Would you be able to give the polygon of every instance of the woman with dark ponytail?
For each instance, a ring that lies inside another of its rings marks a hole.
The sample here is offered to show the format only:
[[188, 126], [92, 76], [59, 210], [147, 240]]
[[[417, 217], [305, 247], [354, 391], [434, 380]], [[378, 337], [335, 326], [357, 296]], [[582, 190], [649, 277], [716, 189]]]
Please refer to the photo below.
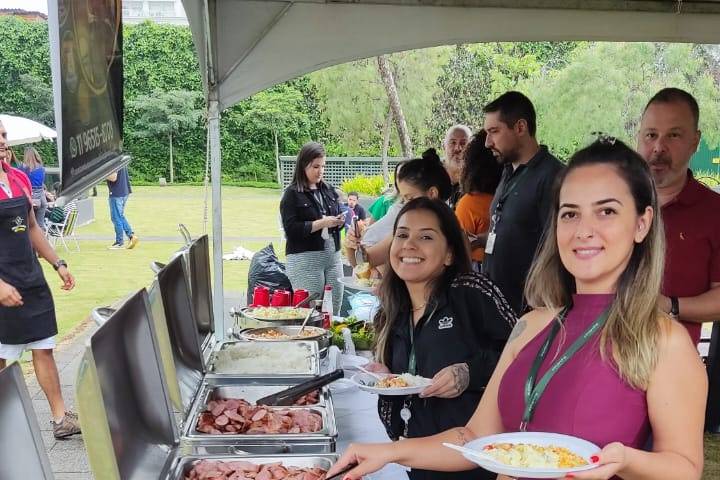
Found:
[[[420, 197], [427, 197], [431, 199], [439, 199], [446, 203], [452, 192], [451, 180], [435, 149], [431, 148], [422, 153], [421, 157], [406, 161], [397, 170], [395, 180], [398, 192], [398, 202], [405, 203]], [[388, 253], [392, 239], [392, 234], [374, 245], [366, 247], [362, 243], [362, 239], [357, 239], [349, 230], [347, 240], [348, 248], [353, 249], [360, 248], [366, 253], [369, 264], [373, 267], [385, 264], [388, 260]], [[354, 260], [353, 255], [348, 256]]]

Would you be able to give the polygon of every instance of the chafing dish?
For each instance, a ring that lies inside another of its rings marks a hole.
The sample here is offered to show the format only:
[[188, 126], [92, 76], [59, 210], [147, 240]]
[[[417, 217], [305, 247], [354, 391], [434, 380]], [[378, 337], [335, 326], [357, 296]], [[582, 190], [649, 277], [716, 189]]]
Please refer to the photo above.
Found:
[[264, 464], [280, 462], [285, 466], [290, 466], [304, 468], [320, 468], [327, 470], [334, 464], [337, 459], [337, 455], [320, 454], [322, 455], [285, 455], [281, 456], [263, 455], [255, 455], [247, 457], [243, 456], [203, 456], [199, 455], [185, 456], [177, 459], [172, 466], [172, 473], [166, 478], [169, 480], [183, 480], [194, 464], [201, 460], [226, 461], [243, 461], [258, 464]]
[[[275, 319], [257, 318], [253, 313], [254, 309], [251, 307], [241, 307], [243, 308], [232, 309], [230, 312], [235, 318], [237, 328], [240, 330], [247, 328], [257, 328], [301, 325], [304, 319], [304, 316], [297, 318]], [[316, 311], [312, 313], [307, 325], [320, 327], [322, 324], [322, 314]]]
[[302, 340], [304, 341], [264, 343], [264, 345], [274, 348], [282, 349], [295, 348], [301, 347], [307, 349], [308, 368], [300, 372], [287, 372], [278, 371], [263, 373], [238, 373], [222, 371], [216, 367], [219, 355], [224, 351], [235, 348], [256, 348], [251, 346], [258, 344], [254, 342], [240, 341], [231, 341], [223, 342], [217, 350], [212, 353], [209, 362], [207, 378], [248, 378], [246, 379], [272, 377], [278, 379], [282, 378], [287, 379], [295, 379], [299, 380], [319, 375], [320, 369], [318, 346], [318, 342]]
[[[263, 342], [296, 341], [317, 341], [319, 350], [322, 351], [329, 347], [332, 336], [332, 332], [319, 327], [305, 326], [304, 336], [298, 336], [301, 326], [294, 325], [292, 326], [262, 327], [263, 328], [249, 328], [241, 331], [239, 335], [242, 339], [250, 341]], [[291, 338], [267, 338], [263, 336], [273, 332], [277, 332]]]
[[[324, 432], [297, 444], [290, 440], [262, 438], [258, 445], [241, 443], [193, 441], [181, 438], [165, 376], [166, 370], [160, 354], [155, 323], [152, 319], [147, 294], [144, 289], [131, 297], [91, 338], [78, 370], [77, 391], [77, 403], [81, 417], [92, 421], [83, 423], [83, 436], [94, 477], [106, 480], [182, 479], [184, 474], [194, 461], [204, 459], [229, 461], [240, 460], [263, 463], [279, 461], [292, 466], [320, 466], [327, 469], [337, 457], [329, 455], [278, 456], [277, 453], [306, 451], [327, 452], [334, 447], [336, 430], [331, 403], [313, 408], [323, 412]], [[249, 452], [275, 454], [271, 457], [245, 456]], [[194, 426], [196, 415], [191, 415], [192, 420], [186, 423]], [[193, 404], [196, 408], [199, 403], [197, 399]]]
[[[284, 390], [291, 387], [297, 383], [289, 382], [282, 383], [270, 377], [264, 379], [260, 379], [246, 384], [228, 385], [223, 382], [222, 384], [204, 383], [203, 387], [198, 395], [198, 403], [204, 406], [211, 400], [227, 398], [243, 399], [253, 404], [259, 399]], [[319, 400], [315, 406], [323, 407], [332, 402], [329, 388], [327, 386], [321, 388]]]

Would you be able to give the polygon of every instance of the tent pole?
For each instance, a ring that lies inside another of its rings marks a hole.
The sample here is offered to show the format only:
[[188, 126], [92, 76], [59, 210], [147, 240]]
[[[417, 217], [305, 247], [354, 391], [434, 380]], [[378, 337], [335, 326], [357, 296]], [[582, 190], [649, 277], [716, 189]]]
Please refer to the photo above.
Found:
[[222, 214], [221, 187], [221, 156], [220, 133], [220, 116], [218, 100], [211, 97], [208, 103], [208, 121], [211, 168], [212, 197], [213, 239], [213, 265], [214, 269], [213, 278], [213, 304], [215, 335], [218, 342], [226, 337], [225, 326], [225, 317], [223, 281], [223, 269]]

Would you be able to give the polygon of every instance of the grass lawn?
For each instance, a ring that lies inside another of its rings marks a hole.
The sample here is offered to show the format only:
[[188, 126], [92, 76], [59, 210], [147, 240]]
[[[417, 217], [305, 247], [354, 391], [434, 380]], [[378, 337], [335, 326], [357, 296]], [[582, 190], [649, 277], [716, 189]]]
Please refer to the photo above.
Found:
[[[67, 261], [78, 285], [72, 292], [61, 291], [59, 278], [50, 265], [42, 264], [55, 298], [60, 338], [85, 319], [94, 307], [110, 304], [149, 284], [154, 276], [149, 267], [151, 260], [166, 262], [171, 254], [183, 245], [177, 227], [178, 223], [184, 223], [194, 237], [203, 233], [203, 187], [134, 187], [126, 208], [126, 216], [140, 239], [139, 245], [134, 250], [108, 250], [107, 246], [113, 242], [114, 231], [109, 218], [107, 190], [104, 186], [98, 188], [98, 196], [94, 198], [95, 222], [77, 229], [76, 235], [90, 237], [94, 240], [80, 240], [80, 252], [66, 252], [61, 245], [56, 246], [59, 255]], [[224, 250], [226, 254], [239, 245], [254, 251], [265, 246], [270, 240], [239, 240], [231, 237], [272, 237], [277, 252], [282, 255], [284, 249], [280, 243], [278, 216], [279, 190], [232, 187], [223, 187], [223, 222]], [[238, 291], [245, 290], [249, 261], [225, 261], [224, 266], [225, 290]], [[208, 233], [212, 228], [211, 208], [208, 212]]]

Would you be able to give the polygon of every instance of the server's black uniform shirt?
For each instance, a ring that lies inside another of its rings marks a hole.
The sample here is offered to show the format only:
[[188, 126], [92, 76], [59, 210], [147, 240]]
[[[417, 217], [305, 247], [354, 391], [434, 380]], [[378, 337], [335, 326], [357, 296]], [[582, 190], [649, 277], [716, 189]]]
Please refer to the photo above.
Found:
[[[452, 428], [466, 425], [477, 407], [486, 385], [496, 366], [503, 348], [517, 319], [512, 309], [498, 288], [485, 276], [475, 273], [461, 274], [437, 297], [428, 302], [425, 313], [415, 327], [413, 335], [416, 358], [416, 374], [430, 379], [444, 368], [457, 363], [468, 363], [470, 378], [469, 388], [461, 395], [453, 399], [381, 396], [379, 402], [379, 413], [390, 437], [395, 439], [403, 434], [404, 424], [400, 417], [400, 410], [405, 402], [409, 402], [412, 415], [408, 427], [408, 437], [412, 438], [433, 435]], [[391, 371], [398, 374], [408, 372], [411, 346], [410, 332], [411, 312], [404, 312], [391, 334], [388, 363]], [[488, 472], [477, 469], [472, 471], [452, 473], [415, 470], [410, 472], [410, 479], [447, 480], [495, 478], [496, 474], [487, 476]]]
[[[526, 278], [552, 208], [552, 191], [555, 180], [564, 165], [548, 151], [544, 144], [529, 162], [514, 169], [510, 164], [505, 166], [500, 182], [490, 207], [491, 216], [496, 213], [498, 202], [509, 189], [510, 193], [505, 198], [499, 220], [495, 226], [496, 237], [492, 253], [486, 251], [482, 266], [483, 272], [499, 287], [518, 315], [524, 313], [525, 307], [523, 292]], [[491, 221], [490, 232], [493, 228], [493, 221]], [[516, 186], [511, 188], [516, 181]]]

